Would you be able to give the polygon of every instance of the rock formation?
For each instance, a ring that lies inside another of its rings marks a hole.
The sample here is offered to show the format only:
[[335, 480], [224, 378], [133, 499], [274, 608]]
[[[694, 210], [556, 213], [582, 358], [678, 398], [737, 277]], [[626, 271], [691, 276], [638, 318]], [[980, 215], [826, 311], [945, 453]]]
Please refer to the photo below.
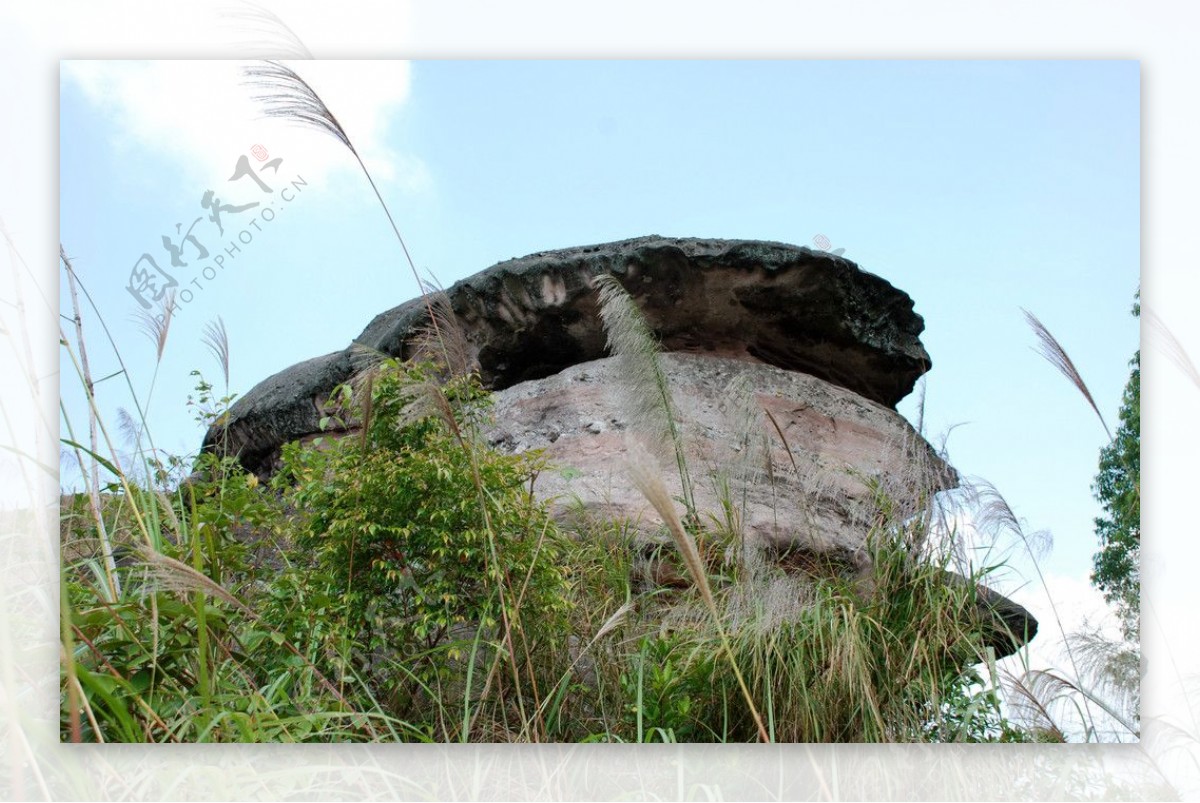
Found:
[[[918, 337], [924, 326], [907, 295], [845, 259], [802, 247], [759, 241], [730, 241], [649, 236], [615, 243], [539, 253], [497, 264], [447, 289], [450, 306], [466, 334], [485, 385], [495, 390], [554, 374], [566, 367], [607, 356], [592, 277], [608, 272], [620, 279], [641, 307], [668, 351], [735, 356], [820, 378], [890, 407], [907, 395], [931, 363]], [[282, 444], [317, 431], [324, 399], [355, 370], [352, 347], [295, 365], [261, 382], [232, 407], [225, 435], [229, 446], [253, 472], [269, 473]], [[417, 298], [376, 316], [354, 343], [403, 358], [411, 356], [428, 317], [425, 301]]]
[[[879, 489], [899, 506], [892, 515], [912, 513], [931, 493], [957, 486], [957, 475], [893, 408], [931, 364], [919, 337], [924, 325], [908, 295], [844, 258], [784, 243], [652, 237], [539, 253], [498, 264], [448, 288], [445, 299], [463, 335], [468, 358], [495, 395], [495, 422], [486, 435], [495, 448], [511, 451], [543, 449], [554, 467], [540, 475], [534, 491], [553, 502], [557, 517], [573, 527], [592, 517], [628, 520], [649, 539], [662, 523], [621, 471], [627, 431], [638, 427], [626, 418], [621, 362], [608, 354], [593, 279], [606, 272], [621, 281], [663, 344], [662, 363], [670, 384], [694, 477], [697, 508], [718, 520], [736, 515], [749, 546], [767, 554], [823, 556], [862, 569], [865, 536], [877, 511]], [[283, 443], [317, 434], [325, 400], [356, 368], [353, 347], [295, 365], [261, 382], [234, 405], [222, 430], [210, 430], [205, 443], [211, 447], [220, 436], [249, 470], [263, 475], [273, 472]], [[404, 359], [413, 355], [429, 322], [426, 301], [418, 298], [378, 315], [354, 342]], [[1003, 655], [1033, 637], [1037, 624], [1024, 609], [992, 591], [980, 596], [994, 621], [1016, 631], [993, 642]], [[680, 479], [669, 461], [661, 473], [672, 492], [681, 493]]]

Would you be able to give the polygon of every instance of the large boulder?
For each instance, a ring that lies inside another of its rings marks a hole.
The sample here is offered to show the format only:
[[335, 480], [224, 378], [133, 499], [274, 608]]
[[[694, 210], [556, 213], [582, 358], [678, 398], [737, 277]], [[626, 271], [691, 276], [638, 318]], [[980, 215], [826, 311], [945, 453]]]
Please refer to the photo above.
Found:
[[[633, 298], [662, 344], [661, 363], [672, 393], [701, 523], [738, 532], [755, 553], [798, 565], [839, 563], [853, 573], [869, 569], [865, 538], [879, 516], [899, 520], [922, 509], [933, 493], [957, 486], [958, 476], [894, 408], [931, 364], [919, 337], [924, 325], [906, 294], [841, 257], [780, 242], [651, 237], [545, 252], [498, 264], [450, 287], [440, 300], [442, 325], [454, 327], [455, 352], [495, 391], [495, 422], [485, 434], [492, 446], [503, 451], [543, 450], [551, 466], [534, 485], [561, 521], [582, 531], [592, 520], [629, 522], [644, 545], [661, 536], [662, 521], [629, 480], [624, 465], [630, 434], [645, 434], [648, 428], [628, 420], [632, 389], [621, 359], [609, 356], [598, 307], [597, 275], [612, 274]], [[283, 444], [318, 434], [331, 391], [353, 376], [362, 349], [407, 359], [428, 345], [430, 300], [415, 299], [378, 315], [348, 348], [297, 364], [261, 382], [235, 404], [225, 419], [205, 436], [206, 449], [220, 443], [256, 474], [273, 473]], [[994, 627], [988, 641], [1006, 655], [1031, 638], [1038, 624], [1022, 607], [996, 593], [980, 588], [979, 609]], [[659, 473], [671, 493], [682, 496], [682, 484], [670, 451], [660, 454]]]
[[[636, 300], [668, 351], [729, 355], [815, 376], [885, 406], [895, 406], [931, 364], [919, 337], [924, 325], [909, 296], [848, 260], [806, 248], [774, 242], [651, 237], [538, 253], [498, 264], [452, 286], [445, 293], [486, 386], [499, 390], [527, 380], [550, 376], [569, 366], [606, 356], [606, 340], [597, 311], [597, 294], [591, 280], [602, 272], [616, 276]], [[353, 374], [355, 345], [402, 358], [411, 356], [429, 320], [425, 299], [415, 299], [378, 315], [348, 349], [302, 362], [259, 383], [233, 406], [223, 428], [210, 429], [204, 445], [211, 447], [220, 435], [248, 469], [261, 474], [271, 472], [282, 444], [316, 432], [328, 394]]]

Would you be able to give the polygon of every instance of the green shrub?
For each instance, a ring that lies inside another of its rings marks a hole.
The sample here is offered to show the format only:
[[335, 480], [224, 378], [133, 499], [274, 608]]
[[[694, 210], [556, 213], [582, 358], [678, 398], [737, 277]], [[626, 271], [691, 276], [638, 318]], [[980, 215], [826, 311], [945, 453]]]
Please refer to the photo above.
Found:
[[461, 687], [468, 671], [482, 684], [490, 673], [474, 665], [482, 655], [493, 655], [504, 664], [491, 685], [515, 691], [521, 709], [527, 694], [537, 697], [539, 674], [535, 656], [565, 642], [569, 587], [563, 567], [564, 541], [542, 505], [533, 500], [529, 485], [540, 464], [534, 457], [502, 455], [477, 443], [475, 431], [486, 414], [488, 397], [473, 376], [438, 383], [432, 367], [386, 360], [357, 389], [345, 388], [339, 394], [347, 414], [361, 416], [358, 435], [323, 439], [314, 447], [288, 446], [276, 483], [295, 510], [295, 543], [305, 558], [305, 587], [332, 605], [354, 639], [354, 653], [341, 658], [371, 674], [372, 684], [399, 710], [410, 716], [416, 696]]

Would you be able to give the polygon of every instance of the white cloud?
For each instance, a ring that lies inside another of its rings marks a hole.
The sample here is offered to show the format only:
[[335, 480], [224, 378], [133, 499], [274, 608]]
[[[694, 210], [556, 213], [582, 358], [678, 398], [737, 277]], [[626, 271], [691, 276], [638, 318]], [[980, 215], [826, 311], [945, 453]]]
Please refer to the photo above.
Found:
[[[127, 159], [151, 152], [178, 164], [177, 176], [207, 185], [228, 180], [238, 158], [256, 144], [264, 145], [272, 156], [283, 156], [288, 170], [317, 180], [336, 170], [358, 170], [351, 155], [338, 141], [323, 132], [263, 117], [239, 73], [244, 61], [63, 61], [62, 80], [78, 86], [92, 105], [106, 113], [114, 131], [113, 145]], [[402, 61], [306, 61], [289, 63], [313, 88], [337, 117], [376, 180], [399, 185], [411, 193], [429, 187], [429, 173], [417, 157], [397, 151], [387, 140], [388, 120], [409, 97], [410, 65]]]
[[1078, 633], [1089, 627], [1100, 627], [1105, 634], [1115, 638], [1120, 636], [1119, 622], [1099, 591], [1092, 585], [1086, 576], [1079, 577], [1049, 574], [1045, 576], [1045, 588], [1030, 585], [1017, 599], [1039, 620], [1039, 634], [1030, 645], [1030, 665], [1035, 668], [1069, 669], [1069, 659], [1063, 648], [1064, 634]]

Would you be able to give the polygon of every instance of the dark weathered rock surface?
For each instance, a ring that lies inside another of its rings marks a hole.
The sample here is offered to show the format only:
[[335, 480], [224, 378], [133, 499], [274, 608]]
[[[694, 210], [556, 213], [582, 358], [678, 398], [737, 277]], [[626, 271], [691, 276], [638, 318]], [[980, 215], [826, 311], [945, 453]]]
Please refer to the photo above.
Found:
[[[730, 355], [808, 374], [887, 406], [895, 406], [931, 364], [919, 337], [924, 325], [908, 295], [846, 259], [801, 247], [774, 242], [652, 237], [538, 253], [498, 264], [448, 288], [448, 300], [463, 329], [486, 386], [496, 389], [552, 375], [566, 367], [607, 356], [592, 278], [605, 272], [616, 276], [636, 300], [668, 351]], [[269, 473], [283, 443], [316, 432], [321, 415], [320, 405], [336, 385], [349, 378], [353, 370], [350, 348], [288, 368], [257, 385], [232, 407], [225, 432], [228, 445], [253, 472]], [[428, 317], [424, 300], [415, 299], [376, 316], [355, 343], [407, 359]], [[214, 430], [205, 438], [208, 447], [219, 433]]]
[[[977, 598], [976, 608], [985, 626], [985, 644], [995, 650], [998, 659], [1006, 657], [1016, 652], [1036, 636], [1038, 629], [1038, 621], [1027, 609], [1005, 596], [982, 585], [976, 586]], [[964, 583], [969, 582], [961, 576], [948, 572], [958, 582]]]
[[206, 435], [203, 448], [210, 449], [222, 439], [230, 454], [237, 455], [246, 469], [260, 475], [274, 472], [282, 445], [317, 432], [322, 414], [321, 408], [335, 387], [350, 378], [353, 372], [351, 354], [348, 350], [310, 359], [282, 371], [262, 381], [234, 404], [229, 413], [226, 427], [213, 426]]

